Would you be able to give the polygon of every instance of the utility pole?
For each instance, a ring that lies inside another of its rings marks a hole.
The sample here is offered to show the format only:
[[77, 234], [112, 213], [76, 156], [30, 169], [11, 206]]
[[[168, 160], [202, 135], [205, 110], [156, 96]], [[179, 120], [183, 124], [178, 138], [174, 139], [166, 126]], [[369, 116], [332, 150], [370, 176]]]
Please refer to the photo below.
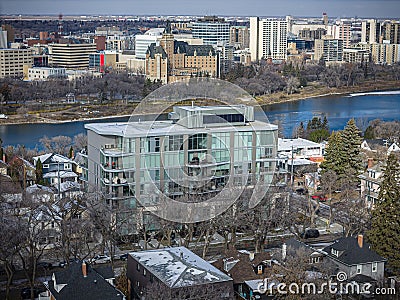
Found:
[[60, 198], [60, 186], [61, 188], [60, 181], [60, 163], [58, 160], [57, 164], [58, 168], [57, 174], [58, 184], [58, 201]]
[[291, 150], [291, 185], [293, 191], [294, 185], [294, 158], [293, 149], [293, 145], [292, 143]]

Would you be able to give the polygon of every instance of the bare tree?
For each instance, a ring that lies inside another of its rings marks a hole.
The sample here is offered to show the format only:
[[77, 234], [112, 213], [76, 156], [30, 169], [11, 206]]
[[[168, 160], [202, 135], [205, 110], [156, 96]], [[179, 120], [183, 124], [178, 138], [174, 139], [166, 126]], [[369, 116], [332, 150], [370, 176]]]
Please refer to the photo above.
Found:
[[74, 135], [73, 145], [74, 143], [74, 148], [78, 151], [79, 151], [86, 148], [87, 146], [87, 135], [81, 133], [75, 136]]

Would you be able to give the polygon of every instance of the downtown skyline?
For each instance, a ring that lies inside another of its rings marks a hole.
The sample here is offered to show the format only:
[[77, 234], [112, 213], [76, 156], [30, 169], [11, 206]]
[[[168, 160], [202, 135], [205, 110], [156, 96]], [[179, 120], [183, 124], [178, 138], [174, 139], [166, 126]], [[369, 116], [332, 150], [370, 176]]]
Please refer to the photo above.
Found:
[[65, 1], [55, 0], [38, 0], [34, 1], [26, 0], [3, 0], [0, 4], [0, 14], [45, 15], [56, 15], [60, 13], [67, 15], [190, 15], [257, 16], [283, 16], [287, 15], [315, 17], [321, 16], [324, 11], [331, 17], [341, 18], [356, 17], [366, 18], [370, 17], [385, 18], [399, 18], [400, 0], [383, 0], [379, 1], [367, 0], [338, 0], [334, 1], [322, 0], [307, 0], [301, 1], [291, 0], [273, 1], [251, 0], [244, 2], [240, 0], [233, 0], [228, 2], [207, 0], [201, 2], [195, 1], [169, 0], [171, 1], [152, 0], [151, 5], [147, 2], [119, 0], [110, 1], [106, 0], [90, 0], [86, 1], [70, 0]]

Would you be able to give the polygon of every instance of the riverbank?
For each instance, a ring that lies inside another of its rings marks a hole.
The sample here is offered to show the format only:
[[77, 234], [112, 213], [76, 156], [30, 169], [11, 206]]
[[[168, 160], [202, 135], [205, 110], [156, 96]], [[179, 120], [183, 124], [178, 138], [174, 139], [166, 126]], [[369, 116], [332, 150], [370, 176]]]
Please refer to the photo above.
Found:
[[[0, 125], [31, 124], [56, 124], [69, 122], [92, 121], [118, 117], [128, 117], [138, 104], [134, 103], [129, 104], [116, 102], [116, 103], [104, 105], [78, 105], [53, 111], [33, 112], [22, 114], [9, 115], [7, 119], [0, 119]], [[279, 92], [272, 94], [255, 97], [257, 101], [260, 105], [267, 105], [302, 100], [310, 98], [314, 98], [335, 95], [343, 95], [357, 93], [364, 93], [380, 91], [391, 91], [400, 90], [400, 81], [371, 81], [358, 86], [334, 88], [330, 88], [314, 84], [302, 88], [297, 92], [289, 95], [284, 92]]]
[[302, 100], [309, 98], [313, 98], [336, 95], [343, 95], [355, 93], [364, 93], [380, 91], [391, 91], [400, 90], [400, 81], [369, 81], [371, 82], [366, 82], [361, 85], [348, 87], [331, 88], [317, 85], [310, 85], [305, 87], [301, 89], [297, 92], [289, 95], [284, 92], [280, 92], [268, 95], [256, 97], [257, 102], [261, 105], [267, 105], [288, 102]]

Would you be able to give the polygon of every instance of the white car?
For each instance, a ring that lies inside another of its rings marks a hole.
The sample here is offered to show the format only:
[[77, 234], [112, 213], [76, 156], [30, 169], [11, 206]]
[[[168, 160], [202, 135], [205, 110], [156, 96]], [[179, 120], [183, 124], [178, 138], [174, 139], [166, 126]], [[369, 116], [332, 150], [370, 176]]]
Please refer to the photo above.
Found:
[[8, 119], [8, 116], [4, 114], [0, 114], [0, 119]]
[[110, 257], [106, 255], [97, 255], [88, 261], [92, 264], [98, 264], [107, 263], [111, 262], [111, 257]]

